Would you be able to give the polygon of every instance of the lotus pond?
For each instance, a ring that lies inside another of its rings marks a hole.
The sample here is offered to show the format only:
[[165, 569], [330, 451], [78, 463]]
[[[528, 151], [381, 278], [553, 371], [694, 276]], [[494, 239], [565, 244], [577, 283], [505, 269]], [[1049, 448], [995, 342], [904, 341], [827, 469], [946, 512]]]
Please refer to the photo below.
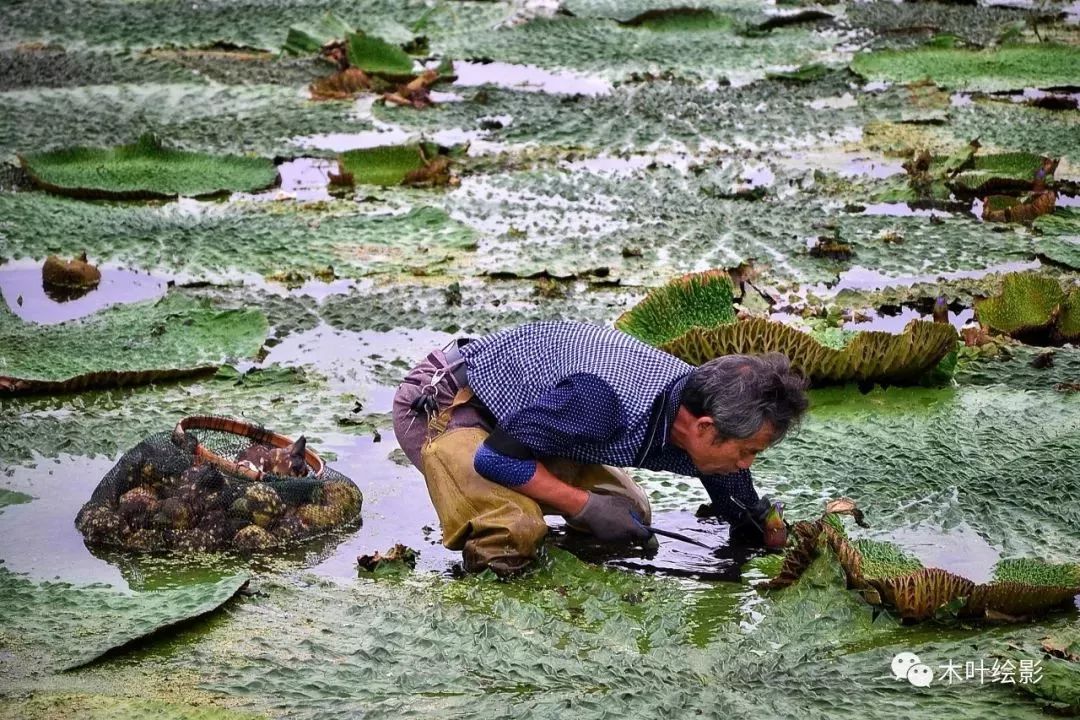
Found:
[[[753, 469], [758, 490], [785, 501], [788, 520], [818, 520], [829, 498], [854, 498], [869, 526], [844, 525], [868, 576], [937, 567], [976, 583], [1070, 584], [1080, 554], [1080, 5], [1065, 2], [843, 2], [819, 5], [790, 0], [559, 0], [518, 2], [275, 0], [9, 0], [0, 7], [0, 654], [0, 718], [692, 717], [1032, 718], [1080, 712], [1080, 604], [1074, 599], [1032, 617], [969, 617], [951, 602], [916, 624], [857, 589], [841, 556], [822, 543], [784, 589], [763, 589], [782, 561], [726, 546], [726, 525], [694, 513], [707, 496], [695, 479], [634, 470], [653, 503], [655, 523], [718, 549], [665, 540], [656, 553], [608, 554], [574, 544], [555, 526], [541, 568], [514, 582], [457, 573], [420, 476], [396, 446], [388, 415], [397, 381], [421, 356], [451, 339], [539, 319], [573, 319], [618, 326], [676, 354], [763, 350], [762, 342], [785, 344], [815, 380], [810, 415], [798, 432], [762, 455]], [[88, 546], [74, 523], [79, 510], [124, 452], [187, 415], [238, 417], [298, 437], [363, 491], [362, 518], [312, 540], [256, 553], [145, 554]], [[82, 255], [101, 273], [90, 291], [65, 295], [40, 282], [43, 262]], [[358, 571], [356, 558], [402, 544], [418, 551], [417, 562]], [[926, 687], [894, 677], [894, 657], [913, 652], [936, 676]]]

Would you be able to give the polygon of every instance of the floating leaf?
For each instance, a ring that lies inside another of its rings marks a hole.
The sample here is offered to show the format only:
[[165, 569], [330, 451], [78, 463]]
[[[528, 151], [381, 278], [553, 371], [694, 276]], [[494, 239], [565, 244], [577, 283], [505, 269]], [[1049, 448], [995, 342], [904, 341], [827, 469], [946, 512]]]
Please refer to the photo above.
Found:
[[173, 292], [158, 301], [113, 307], [87, 318], [48, 326], [31, 325], [20, 320], [5, 307], [0, 309], [0, 392], [66, 392], [98, 387], [134, 385], [210, 372], [226, 357], [250, 357], [260, 348], [269, 326], [261, 310], [222, 310]]
[[999, 331], [1010, 334], [1048, 327], [1054, 321], [1054, 314], [1065, 294], [1055, 279], [1032, 273], [1011, 273], [1004, 278], [1002, 292], [997, 296], [975, 301], [975, 310], [980, 323]]
[[734, 21], [729, 17], [715, 12], [707, 8], [683, 7], [648, 10], [626, 20], [617, 20], [620, 25], [662, 32], [684, 32], [688, 31], [729, 30], [734, 27]]
[[35, 184], [51, 192], [85, 198], [137, 199], [211, 195], [222, 192], [259, 190], [277, 184], [277, 171], [272, 161], [262, 158], [213, 155], [165, 148], [154, 136], [146, 134], [133, 144], [110, 148], [74, 148], [19, 156], [21, 164]]
[[346, 47], [349, 66], [362, 70], [367, 73], [381, 76], [396, 80], [405, 80], [413, 76], [413, 60], [404, 50], [379, 38], [361, 33], [350, 33], [346, 39]]
[[792, 71], [783, 71], [771, 72], [766, 74], [767, 79], [804, 83], [814, 82], [825, 78], [830, 72], [829, 68], [823, 64], [819, 63], [812, 63], [798, 68]]
[[1034, 560], [1009, 560], [1000, 562], [996, 569], [994, 582], [980, 584], [938, 568], [924, 568], [918, 560], [891, 543], [861, 539], [851, 543], [842, 529], [835, 529], [836, 516], [827, 514], [817, 521], [796, 523], [793, 529], [795, 544], [787, 550], [781, 570], [765, 587], [784, 588], [795, 583], [817, 556], [826, 551], [834, 553], [844, 571], [849, 587], [862, 593], [865, 599], [873, 604], [884, 603], [894, 608], [901, 618], [914, 621], [926, 620], [943, 614], [964, 617], [1020, 618], [1039, 614], [1066, 604], [1080, 592], [1080, 565], [1071, 564], [1053, 565]]
[[982, 216], [985, 221], [992, 222], [1015, 222], [1030, 224], [1039, 217], [1052, 213], [1056, 207], [1057, 194], [1052, 191], [1043, 191], [1018, 198], [1000, 195], [993, 195], [986, 198], [983, 207]]
[[1035, 189], [1037, 183], [1052, 178], [1058, 162], [1044, 156], [1020, 152], [986, 155], [977, 155], [960, 167], [952, 170], [947, 166], [943, 168], [949, 178], [949, 186], [959, 195], [980, 196], [990, 193], [994, 194], [1025, 192]]
[[910, 83], [928, 79], [942, 87], [990, 92], [1075, 85], [1080, 77], [1080, 49], [1066, 45], [1042, 43], [1029, 45], [1014, 45], [984, 50], [974, 50], [955, 48], [929, 47], [901, 50], [881, 50], [857, 54], [851, 62], [851, 69], [868, 80]]
[[312, 54], [320, 52], [324, 46], [331, 42], [344, 40], [346, 36], [355, 31], [351, 26], [331, 12], [327, 12], [317, 22], [293, 25], [289, 29], [288, 34], [282, 49], [283, 54], [298, 55]]
[[675, 339], [690, 329], [696, 327], [712, 327], [733, 322], [737, 317], [732, 304], [734, 289], [728, 273], [723, 270], [711, 270], [683, 276], [649, 292], [647, 296], [630, 310], [622, 314], [614, 324], [617, 328], [649, 344], [660, 345]]
[[217, 583], [196, 585], [169, 590], [137, 595], [134, 602], [138, 604], [137, 623], [115, 625], [96, 642], [80, 646], [83, 652], [63, 670], [72, 670], [87, 665], [106, 656], [121, 652], [129, 646], [216, 611], [240, 592], [247, 585], [249, 578], [245, 573], [221, 579]]
[[1039, 234], [1036, 242], [1039, 252], [1056, 262], [1080, 271], [1080, 209], [1058, 207], [1054, 213], [1037, 218], [1032, 226]]
[[367, 184], [389, 186], [402, 184], [410, 177], [414, 178], [438, 158], [444, 158], [448, 162], [449, 156], [440, 154], [438, 147], [430, 142], [406, 145], [384, 146], [347, 151], [339, 156], [341, 171], [339, 175], [350, 174], [356, 184]]
[[787, 325], [762, 318], [748, 318], [728, 325], [706, 329], [695, 327], [674, 340], [663, 343], [660, 347], [689, 363], [699, 365], [721, 355], [774, 352], [782, 353], [815, 384], [879, 381], [900, 382], [912, 381], [933, 367], [956, 346], [956, 331], [949, 325], [917, 320], [910, 322], [901, 335], [873, 331], [861, 332], [839, 350], [824, 345], [810, 334]]
[[778, 28], [801, 24], [832, 20], [834, 15], [821, 10], [803, 10], [792, 13], [782, 13], [770, 16], [767, 20], [753, 27], [754, 31], [767, 32]]

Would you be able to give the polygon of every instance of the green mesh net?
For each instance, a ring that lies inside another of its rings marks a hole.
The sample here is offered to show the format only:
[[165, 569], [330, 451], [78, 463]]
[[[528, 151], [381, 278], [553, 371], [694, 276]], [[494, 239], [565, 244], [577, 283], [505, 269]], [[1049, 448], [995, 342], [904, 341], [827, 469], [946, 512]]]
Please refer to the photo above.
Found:
[[177, 427], [175, 431], [151, 434], [123, 455], [97, 486], [90, 499], [81, 509], [74, 522], [89, 546], [119, 548], [138, 552], [175, 551], [186, 553], [231, 550], [261, 550], [279, 547], [355, 523], [360, 517], [362, 493], [350, 479], [327, 466], [307, 448], [303, 438], [293, 442], [263, 428], [225, 418], [199, 418], [199, 427]]

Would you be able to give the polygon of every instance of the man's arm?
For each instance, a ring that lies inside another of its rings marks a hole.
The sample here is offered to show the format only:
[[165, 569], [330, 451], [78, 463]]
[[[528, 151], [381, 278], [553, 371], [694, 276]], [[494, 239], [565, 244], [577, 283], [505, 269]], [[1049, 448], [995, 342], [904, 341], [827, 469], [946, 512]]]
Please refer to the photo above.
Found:
[[581, 511], [589, 497], [587, 492], [563, 482], [548, 470], [540, 461], [533, 458], [517, 458], [504, 455], [484, 444], [478, 450], [474, 459], [474, 469], [484, 477], [523, 494], [530, 498], [553, 508], [565, 516], [575, 515]]
[[541, 458], [563, 456], [569, 449], [585, 444], [600, 443], [614, 439], [624, 428], [621, 404], [611, 387], [594, 375], [581, 374], [570, 377], [546, 392], [533, 404], [502, 420], [474, 456], [474, 468], [483, 477], [521, 493], [558, 511], [579, 528], [588, 530], [600, 540], [609, 541], [645, 540], [650, 536], [635, 516], [630, 501], [618, 496], [600, 495], [571, 486], [558, 478], [545, 467]]

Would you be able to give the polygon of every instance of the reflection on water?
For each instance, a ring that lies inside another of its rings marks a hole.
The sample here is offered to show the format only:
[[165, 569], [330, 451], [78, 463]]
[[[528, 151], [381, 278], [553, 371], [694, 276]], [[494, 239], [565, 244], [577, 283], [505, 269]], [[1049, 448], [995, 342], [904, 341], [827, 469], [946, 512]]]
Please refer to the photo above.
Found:
[[492, 85], [513, 90], [559, 94], [596, 96], [609, 94], [612, 89], [611, 83], [605, 80], [562, 70], [556, 71], [544, 69], [533, 65], [523, 65], [500, 62], [454, 61], [454, 71], [457, 77], [454, 85], [467, 86]]
[[280, 186], [260, 193], [233, 193], [230, 197], [230, 201], [245, 200], [270, 200], [293, 199], [305, 202], [326, 201], [332, 199], [329, 190], [329, 173], [337, 170], [337, 162], [333, 160], [312, 158], [300, 158], [279, 164], [278, 169], [280, 180]]
[[904, 202], [883, 202], [879, 203], [873, 203], [865, 206], [862, 214], [866, 215], [877, 216], [918, 217], [935, 217], [944, 218], [948, 216], [948, 213], [938, 210], [914, 208]]
[[[842, 326], [844, 330], [875, 331], [889, 332], [896, 334], [901, 333], [909, 322], [913, 320], [933, 320], [932, 314], [928, 312], [922, 312], [917, 308], [904, 306], [896, 313], [888, 313], [883, 311], [871, 313], [867, 319], [858, 318], [845, 322]], [[949, 311], [949, 322], [958, 329], [964, 326], [974, 318], [974, 311], [968, 307], [958, 312]]]
[[981, 269], [952, 271], [921, 275], [890, 276], [875, 270], [859, 266], [855, 266], [839, 274], [838, 281], [834, 284], [827, 286], [819, 285], [811, 290], [816, 295], [821, 296], [838, 293], [844, 290], [866, 291], [877, 290], [892, 287], [908, 287], [923, 283], [935, 283], [943, 281], [966, 279], [978, 279], [996, 273], [1004, 273], [1038, 269], [1042, 264], [1037, 260], [1019, 261], [998, 264]]
[[697, 580], [739, 582], [743, 565], [761, 551], [745, 547], [728, 545], [728, 526], [714, 518], [697, 518], [693, 512], [684, 510], [656, 512], [651, 523], [660, 529], [679, 533], [710, 546], [706, 548], [672, 538], [658, 537], [659, 546], [652, 550], [637, 548], [623, 548], [616, 550], [594, 543], [588, 536], [569, 530], [554, 518], [549, 519], [549, 524], [556, 525], [555, 540], [558, 545], [585, 560], [642, 572]]
[[137, 302], [162, 297], [166, 292], [168, 280], [145, 273], [134, 272], [113, 266], [100, 266], [101, 280], [97, 287], [81, 297], [63, 302], [58, 302], [49, 297], [42, 287], [42, 262], [27, 260], [8, 263], [0, 267], [0, 292], [10, 311], [25, 321], [44, 324], [53, 324], [84, 317], [115, 304]]
[[886, 536], [877, 539], [893, 542], [909, 553], [917, 557], [924, 566], [940, 568], [978, 583], [989, 582], [993, 576], [993, 568], [1000, 558], [1000, 551], [993, 546], [972, 527], [964, 522], [945, 531], [933, 527], [915, 526], [892, 531]]

